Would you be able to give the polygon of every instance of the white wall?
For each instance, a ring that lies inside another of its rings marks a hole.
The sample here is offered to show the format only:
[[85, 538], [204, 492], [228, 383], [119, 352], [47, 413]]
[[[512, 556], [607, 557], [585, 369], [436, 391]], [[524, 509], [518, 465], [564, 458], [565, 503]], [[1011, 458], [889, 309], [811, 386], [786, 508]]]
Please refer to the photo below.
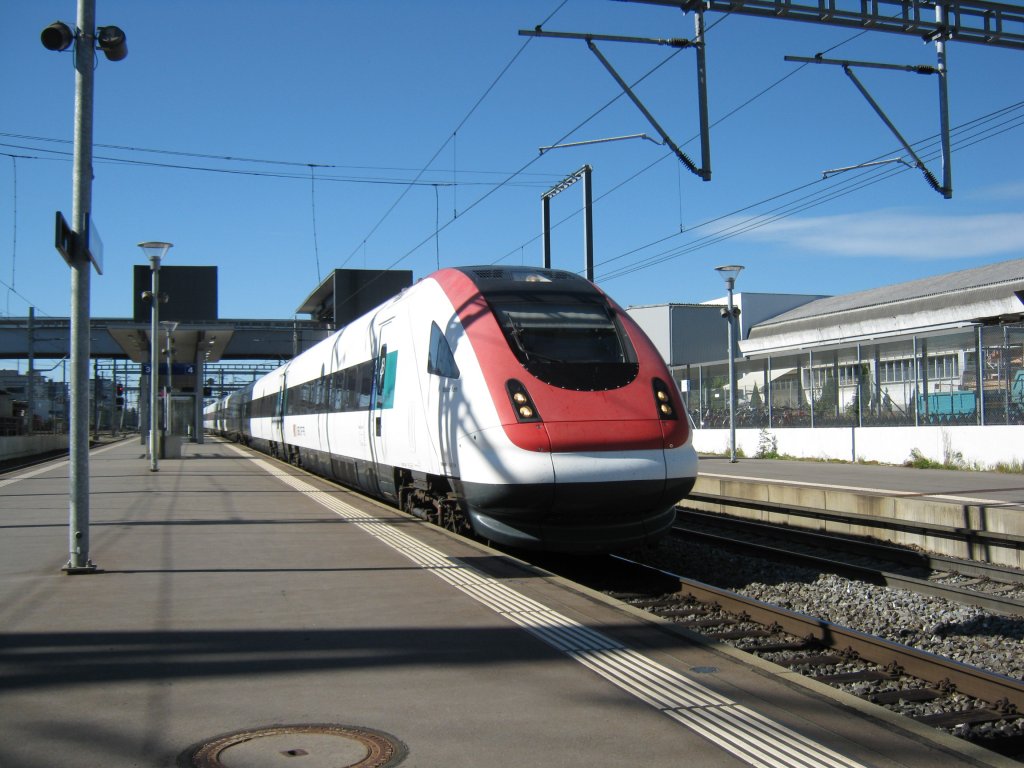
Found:
[[[999, 463], [1024, 462], [1024, 426], [1005, 426], [988, 426], [829, 428], [790, 428], [764, 431], [775, 438], [778, 454], [800, 458], [852, 461], [871, 461], [899, 465], [907, 461], [915, 448], [924, 457], [941, 463], [952, 461], [957, 455], [971, 468], [990, 469]], [[694, 447], [701, 453], [727, 454], [729, 450], [729, 431], [725, 429], [695, 429], [693, 433]], [[758, 452], [762, 429], [736, 429], [736, 444], [746, 457], [754, 457]]]
[[69, 446], [69, 436], [65, 434], [39, 434], [32, 435], [6, 436], [0, 439], [0, 460], [7, 460], [38, 455], [50, 451], [67, 450]]

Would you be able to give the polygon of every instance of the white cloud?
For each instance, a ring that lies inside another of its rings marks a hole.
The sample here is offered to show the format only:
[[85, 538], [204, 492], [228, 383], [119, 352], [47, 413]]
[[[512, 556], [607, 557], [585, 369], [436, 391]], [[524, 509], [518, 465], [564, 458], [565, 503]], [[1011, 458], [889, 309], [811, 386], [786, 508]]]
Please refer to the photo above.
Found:
[[814, 253], [853, 256], [883, 256], [932, 259], [988, 256], [1004, 254], [1024, 254], [1024, 213], [1002, 213], [950, 216], [911, 214], [894, 210], [883, 210], [858, 214], [785, 219], [751, 231], [745, 237], [771, 242]]
[[1003, 202], [1013, 202], [1024, 199], [1024, 182], [1010, 182], [1006, 183], [984, 188], [969, 193], [970, 199]]

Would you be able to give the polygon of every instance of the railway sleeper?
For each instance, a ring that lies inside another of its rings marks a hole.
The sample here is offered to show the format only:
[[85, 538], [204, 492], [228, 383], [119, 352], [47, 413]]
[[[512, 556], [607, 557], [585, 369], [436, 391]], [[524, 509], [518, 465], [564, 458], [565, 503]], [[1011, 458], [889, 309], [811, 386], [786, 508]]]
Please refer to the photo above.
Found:
[[677, 623], [685, 628], [698, 630], [712, 628], [722, 626], [732, 626], [740, 623], [738, 619], [723, 617], [693, 621], [685, 621]]
[[709, 633], [708, 637], [718, 640], [738, 640], [772, 636], [774, 633], [768, 630], [758, 629], [751, 629], [741, 630], [741, 629], [717, 633]]
[[850, 660], [841, 655], [831, 654], [820, 654], [816, 655], [804, 656], [791, 659], [784, 659], [776, 661], [776, 664], [789, 668], [808, 666], [812, 667], [834, 665], [845, 663]]
[[[877, 682], [886, 681], [894, 679], [893, 675], [888, 672], [875, 669], [864, 669], [864, 670], [827, 675], [812, 676], [813, 680], [832, 685], [838, 685], [857, 682]], [[926, 701], [931, 699], [920, 699]], [[936, 692], [936, 696], [941, 695]]]
[[990, 722], [1019, 719], [1020, 715], [1002, 712], [996, 709], [984, 708], [975, 709], [957, 712], [945, 712], [927, 715], [911, 716], [914, 721], [930, 726], [940, 728], [950, 728], [960, 725], [975, 725]]
[[[920, 688], [916, 689], [905, 689], [879, 692], [870, 695], [869, 700], [873, 703], [883, 706], [897, 704], [901, 702], [916, 703], [928, 702], [942, 697], [945, 693], [932, 688]], [[887, 674], [886, 679], [892, 679]]]
[[803, 651], [807, 651], [821, 646], [815, 639], [800, 639], [802, 640], [784, 641], [761, 645], [739, 647], [738, 649], [753, 653], [764, 654]]
[[707, 607], [695, 606], [681, 606], [677, 607], [670, 607], [658, 609], [657, 612], [659, 616], [708, 616], [718, 614], [721, 612]]

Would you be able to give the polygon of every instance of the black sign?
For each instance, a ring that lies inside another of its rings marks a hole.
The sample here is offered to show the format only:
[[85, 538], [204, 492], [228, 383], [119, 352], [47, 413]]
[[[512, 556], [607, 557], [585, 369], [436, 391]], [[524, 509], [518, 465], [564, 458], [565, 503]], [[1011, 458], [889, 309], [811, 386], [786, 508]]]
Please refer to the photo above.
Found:
[[55, 242], [56, 250], [60, 253], [69, 266], [72, 264], [73, 247], [75, 235], [66, 221], [62, 213], [56, 211]]

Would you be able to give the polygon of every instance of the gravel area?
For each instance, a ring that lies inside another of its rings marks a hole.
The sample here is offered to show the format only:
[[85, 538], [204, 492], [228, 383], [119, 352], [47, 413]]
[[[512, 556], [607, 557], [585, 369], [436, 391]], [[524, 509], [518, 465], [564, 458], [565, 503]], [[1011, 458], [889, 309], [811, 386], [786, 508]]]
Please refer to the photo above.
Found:
[[671, 539], [642, 553], [643, 560], [655, 566], [775, 605], [799, 612], [1013, 678], [1024, 679], [1024, 616], [999, 616], [975, 607], [961, 605], [942, 599], [856, 581], [800, 566], [781, 565], [758, 558], [714, 550], [705, 546]]

